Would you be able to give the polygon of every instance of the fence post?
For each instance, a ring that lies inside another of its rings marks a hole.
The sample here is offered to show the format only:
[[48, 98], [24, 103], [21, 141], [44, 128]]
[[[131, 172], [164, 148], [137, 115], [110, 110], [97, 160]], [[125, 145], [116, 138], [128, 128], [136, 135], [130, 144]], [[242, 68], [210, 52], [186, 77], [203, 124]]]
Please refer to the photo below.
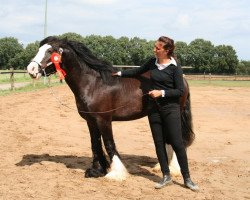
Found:
[[49, 76], [48, 79], [48, 84], [50, 87], [51, 83], [51, 76]]
[[234, 80], [236, 81], [237, 79], [237, 73], [236, 71]]
[[10, 69], [10, 78], [11, 90], [14, 90], [14, 69], [12, 66]]
[[36, 85], [36, 79], [32, 79], [32, 84], [34, 88]]

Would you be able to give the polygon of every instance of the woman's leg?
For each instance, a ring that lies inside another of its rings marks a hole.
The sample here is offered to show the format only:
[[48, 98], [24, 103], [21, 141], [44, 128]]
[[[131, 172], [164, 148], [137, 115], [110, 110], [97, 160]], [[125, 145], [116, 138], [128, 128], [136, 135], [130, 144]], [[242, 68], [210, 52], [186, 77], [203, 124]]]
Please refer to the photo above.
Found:
[[181, 125], [180, 109], [177, 105], [172, 107], [168, 107], [167, 109], [164, 108], [161, 113], [164, 120], [164, 127], [167, 127], [166, 131], [163, 133], [168, 134], [170, 141], [171, 144], [176, 154], [179, 165], [180, 165], [181, 171], [184, 181], [185, 186], [194, 191], [196, 191], [199, 189], [197, 185], [191, 181], [190, 177], [186, 149], [183, 142], [182, 136]]
[[183, 177], [189, 177], [189, 170], [186, 149], [184, 145], [182, 137], [181, 124], [180, 108], [178, 106], [174, 105], [175, 106], [168, 106], [163, 108], [161, 112], [162, 117], [164, 121], [164, 124], [165, 130], [164, 134], [168, 134], [167, 138], [169, 138], [171, 144], [176, 154], [178, 162], [180, 166]]
[[160, 164], [163, 175], [165, 174], [169, 174], [168, 160], [166, 150], [165, 143], [163, 135], [162, 120], [159, 112], [157, 107], [155, 107], [151, 109], [148, 115], [148, 118], [152, 134], [153, 140], [154, 140], [155, 148], [158, 160]]

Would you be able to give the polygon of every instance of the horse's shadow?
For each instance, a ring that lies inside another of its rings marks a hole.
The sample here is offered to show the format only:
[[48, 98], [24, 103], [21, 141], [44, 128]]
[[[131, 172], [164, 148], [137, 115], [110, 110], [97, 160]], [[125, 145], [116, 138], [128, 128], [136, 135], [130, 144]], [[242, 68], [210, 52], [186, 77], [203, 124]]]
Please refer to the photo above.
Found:
[[[16, 163], [16, 166], [22, 167], [23, 166], [30, 166], [34, 164], [38, 163], [42, 164], [43, 161], [47, 161], [56, 163], [60, 163], [64, 164], [67, 168], [74, 169], [80, 169], [84, 171], [86, 171], [88, 167], [92, 166], [91, 165], [92, 159], [93, 158], [84, 156], [81, 157], [69, 155], [55, 155], [43, 154], [39, 155], [35, 154], [28, 154], [23, 156], [22, 160], [20, 162]], [[123, 162], [129, 173], [135, 176], [141, 176], [153, 181], [156, 181], [160, 178], [156, 174], [151, 172], [150, 168], [155, 167], [153, 166], [157, 163], [157, 159], [152, 157], [135, 155], [121, 154], [121, 158]]]

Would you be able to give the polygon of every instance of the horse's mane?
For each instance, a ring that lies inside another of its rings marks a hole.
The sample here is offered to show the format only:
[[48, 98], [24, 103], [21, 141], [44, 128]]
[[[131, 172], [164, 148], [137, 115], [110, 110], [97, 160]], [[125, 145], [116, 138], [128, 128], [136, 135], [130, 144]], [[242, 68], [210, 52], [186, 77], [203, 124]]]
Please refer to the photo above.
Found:
[[69, 40], [66, 38], [61, 39], [57, 37], [53, 36], [49, 36], [40, 42], [40, 46], [41, 46], [47, 43], [54, 42], [58, 42], [59, 45], [67, 46], [67, 45], [73, 50], [80, 60], [84, 62], [90, 68], [100, 73], [102, 78], [105, 80], [109, 79], [110, 75], [111, 77], [111, 72], [117, 71], [109, 62], [102, 60], [96, 57], [91, 51], [91, 50], [86, 47], [83, 43], [75, 41]]
[[96, 71], [107, 71], [111, 72], [115, 71], [111, 64], [106, 61], [100, 59], [95, 56], [83, 43], [74, 41], [68, 41], [67, 43], [75, 52], [81, 60], [85, 62], [88, 66]]

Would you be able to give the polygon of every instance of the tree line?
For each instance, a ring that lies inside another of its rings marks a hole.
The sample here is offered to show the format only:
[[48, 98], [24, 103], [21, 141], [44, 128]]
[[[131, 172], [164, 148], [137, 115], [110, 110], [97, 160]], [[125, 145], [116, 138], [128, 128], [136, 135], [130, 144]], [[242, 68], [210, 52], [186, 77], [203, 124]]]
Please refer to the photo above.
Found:
[[[250, 75], [250, 61], [238, 60], [236, 52], [232, 46], [228, 45], [220, 45], [216, 46], [210, 41], [198, 38], [192, 41], [188, 44], [184, 42], [180, 41], [175, 42], [176, 47], [175, 52], [178, 61], [181, 66], [188, 66], [193, 67], [186, 72], [194, 73], [205, 73], [228, 74], [241, 74]], [[79, 34], [73, 33], [67, 33], [57, 36], [60, 38], [66, 38], [77, 41], [82, 42], [98, 57], [109, 62], [114, 65], [142, 65], [148, 59], [153, 56], [153, 48], [155, 41], [148, 41], [137, 37], [131, 38], [125, 37], [121, 37], [117, 39], [111, 36], [107, 36], [91, 35], [84, 37]], [[8, 69], [12, 67], [15, 69], [26, 69], [26, 67], [30, 61], [37, 53], [39, 46], [39, 40], [29, 44], [25, 47], [19, 42], [17, 38], [11, 37], [0, 38], [0, 70]]]

